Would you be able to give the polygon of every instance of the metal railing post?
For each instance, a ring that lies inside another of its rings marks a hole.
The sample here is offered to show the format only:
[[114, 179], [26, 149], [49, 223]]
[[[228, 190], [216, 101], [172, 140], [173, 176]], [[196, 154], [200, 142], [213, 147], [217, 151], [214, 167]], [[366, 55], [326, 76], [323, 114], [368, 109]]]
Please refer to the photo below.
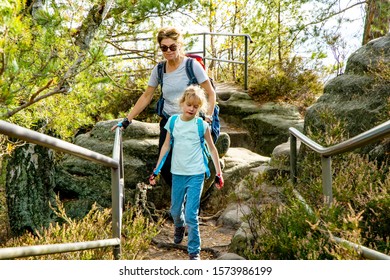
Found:
[[322, 182], [323, 186], [324, 202], [329, 206], [331, 206], [333, 200], [332, 189], [332, 176], [331, 161], [331, 157], [329, 157], [321, 156], [322, 170]]
[[203, 58], [205, 67], [207, 68], [206, 63], [206, 44], [207, 46], [206, 39], [206, 33], [203, 33]]
[[290, 178], [292, 183], [295, 184], [296, 184], [297, 180], [297, 140], [295, 135], [290, 134]]
[[[122, 191], [121, 176], [122, 170], [121, 161], [121, 129], [117, 127], [116, 132], [115, 141], [113, 151], [113, 159], [119, 162], [119, 168], [112, 168], [112, 182], [111, 186], [112, 190], [112, 222], [113, 238], [121, 239], [122, 213]], [[114, 257], [117, 261], [121, 256], [121, 243], [114, 247], [113, 251]]]
[[123, 153], [123, 143], [121, 138], [120, 143], [120, 162], [119, 160], [120, 168], [120, 194], [121, 208], [122, 214], [125, 209], [125, 203], [124, 184], [124, 172]]
[[244, 89], [247, 90], [248, 90], [248, 46], [249, 40], [248, 36], [245, 36], [245, 57], [244, 74]]
[[[120, 170], [117, 168], [112, 168], [112, 222], [113, 238], [121, 238], [121, 220], [120, 215], [121, 217], [120, 211], [121, 207], [120, 198], [120, 191], [119, 193], [120, 185]], [[121, 245], [116, 245], [118, 246], [114, 246], [113, 253], [116, 260], [120, 259], [121, 251]]]

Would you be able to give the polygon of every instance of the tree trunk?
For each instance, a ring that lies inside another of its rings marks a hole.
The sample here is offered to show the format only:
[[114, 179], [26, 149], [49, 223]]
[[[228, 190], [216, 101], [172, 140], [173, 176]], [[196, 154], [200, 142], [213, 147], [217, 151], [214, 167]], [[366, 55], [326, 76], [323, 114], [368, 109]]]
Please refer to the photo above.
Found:
[[27, 144], [17, 148], [7, 164], [6, 191], [9, 221], [12, 234], [17, 235], [23, 234], [26, 230], [34, 233], [49, 225], [52, 220], [53, 212], [49, 206], [50, 202], [54, 207], [55, 199], [54, 187], [55, 185], [53, 159], [53, 152], [46, 148], [33, 144]]
[[366, 13], [364, 29], [363, 38], [362, 44], [364, 45], [373, 39], [378, 38], [384, 36], [389, 33], [390, 19], [390, 0], [368, 0], [366, 6]]

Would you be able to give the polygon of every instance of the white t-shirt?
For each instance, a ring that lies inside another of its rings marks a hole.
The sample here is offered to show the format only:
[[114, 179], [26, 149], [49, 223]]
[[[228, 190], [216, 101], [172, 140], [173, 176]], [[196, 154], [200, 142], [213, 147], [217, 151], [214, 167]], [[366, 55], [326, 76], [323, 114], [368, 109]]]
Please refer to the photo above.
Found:
[[[183, 61], [175, 71], [168, 73], [163, 73], [163, 95], [165, 100], [164, 104], [163, 111], [170, 116], [172, 115], [181, 113], [179, 104], [179, 100], [182, 95], [187, 87], [189, 83], [189, 79], [186, 73], [185, 66], [186, 68], [186, 62], [189, 58], [185, 57]], [[201, 64], [194, 60], [193, 65], [194, 74], [197, 79], [198, 83], [200, 84], [207, 80], [208, 78], [207, 74], [201, 65]], [[155, 66], [153, 70], [149, 79], [148, 85], [154, 87], [158, 87], [158, 75], [157, 66]]]
[[[181, 120], [181, 115], [179, 115], [176, 120], [173, 131], [174, 143], [172, 152], [171, 173], [178, 175], [196, 175], [205, 173], [206, 169], [204, 164], [203, 153], [200, 143], [200, 139], [198, 130], [198, 126], [195, 118], [189, 121], [185, 121]], [[164, 128], [171, 133], [169, 129], [172, 118], [169, 118]], [[209, 129], [208, 123], [202, 120], [204, 134], [208, 128]]]

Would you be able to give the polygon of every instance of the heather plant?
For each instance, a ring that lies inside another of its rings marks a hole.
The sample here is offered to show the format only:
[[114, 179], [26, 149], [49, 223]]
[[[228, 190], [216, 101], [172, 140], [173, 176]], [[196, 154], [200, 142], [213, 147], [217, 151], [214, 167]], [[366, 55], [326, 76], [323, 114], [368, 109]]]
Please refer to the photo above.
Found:
[[313, 104], [318, 96], [321, 95], [323, 88], [323, 84], [321, 81], [321, 77], [312, 70], [305, 69], [301, 60], [297, 59], [281, 67], [277, 67], [276, 62], [273, 67], [265, 69], [266, 68], [258, 68], [252, 69], [250, 91], [251, 96], [256, 100], [261, 101], [282, 101], [291, 103], [296, 105], [304, 112], [305, 108]]
[[[92, 208], [89, 212], [83, 219], [79, 220], [72, 219], [68, 217], [62, 204], [57, 197], [57, 207], [53, 209], [58, 217], [63, 222], [57, 222], [44, 229], [40, 232], [31, 233], [27, 232], [22, 236], [8, 240], [2, 247], [12, 247], [79, 242], [107, 239], [112, 238], [111, 209], [103, 209], [94, 204]], [[143, 216], [136, 208], [129, 207], [123, 214], [122, 225], [122, 259], [142, 259], [145, 251], [149, 246], [152, 240], [158, 233], [158, 228], [162, 221], [154, 222]], [[25, 258], [23, 259], [46, 260], [109, 260], [114, 259], [113, 252], [113, 247], [102, 248], [65, 253], [45, 255]]]
[[[378, 163], [367, 156], [351, 152], [341, 155], [332, 157], [333, 185], [333, 202], [330, 206], [324, 203], [321, 174], [321, 158], [314, 152], [305, 149], [305, 156], [300, 159], [299, 163], [298, 182], [293, 186], [289, 178], [282, 174], [277, 177], [271, 177], [262, 175], [257, 178], [247, 178], [247, 187], [252, 198], [250, 204], [251, 212], [245, 218], [249, 225], [252, 237], [250, 249], [245, 250], [245, 255], [251, 259], [362, 259], [361, 255], [348, 244], [335, 242], [333, 236], [377, 250], [388, 255], [390, 251], [390, 241], [388, 235], [390, 228], [390, 176], [388, 172], [388, 164], [384, 162]], [[325, 146], [331, 146], [347, 139], [342, 121], [336, 118], [329, 112], [322, 117], [327, 119], [322, 131], [309, 131], [309, 137], [318, 143]], [[280, 190], [279, 200], [275, 200], [265, 204], [258, 204], [264, 197], [264, 188], [266, 184], [279, 186]]]

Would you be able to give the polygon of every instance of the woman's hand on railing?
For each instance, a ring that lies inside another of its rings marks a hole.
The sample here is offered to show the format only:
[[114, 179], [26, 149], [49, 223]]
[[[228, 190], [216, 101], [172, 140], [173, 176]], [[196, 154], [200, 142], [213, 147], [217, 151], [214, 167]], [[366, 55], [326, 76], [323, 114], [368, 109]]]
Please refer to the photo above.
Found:
[[119, 124], [114, 125], [111, 129], [111, 131], [113, 131], [118, 127], [122, 128], [121, 129], [121, 130], [125, 130], [132, 122], [133, 121], [129, 121], [127, 118], [125, 118], [121, 121], [117, 123]]

